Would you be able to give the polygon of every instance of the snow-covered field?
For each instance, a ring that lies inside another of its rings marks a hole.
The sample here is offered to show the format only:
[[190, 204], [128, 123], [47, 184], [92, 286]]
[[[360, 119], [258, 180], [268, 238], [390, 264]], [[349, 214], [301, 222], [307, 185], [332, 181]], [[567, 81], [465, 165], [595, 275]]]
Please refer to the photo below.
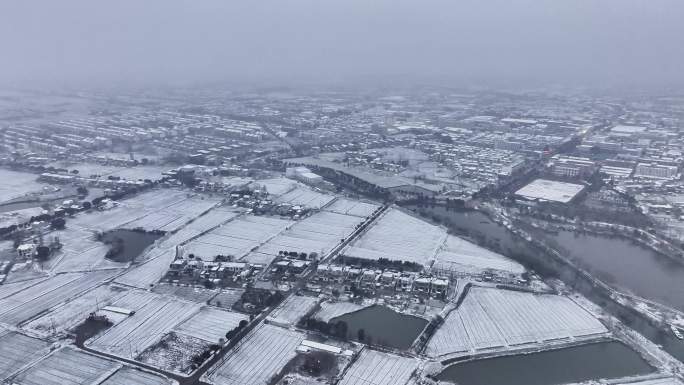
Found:
[[138, 361], [168, 371], [187, 374], [192, 371], [193, 357], [200, 354], [207, 349], [210, 344], [209, 342], [187, 335], [170, 332], [163, 337], [159, 342], [149, 347], [135, 358]]
[[338, 198], [337, 200], [324, 209], [327, 211], [333, 212], [341, 214], [357, 216], [362, 217], [367, 217], [375, 210], [379, 207], [378, 205], [369, 203], [363, 202], [342, 198]]
[[418, 361], [414, 359], [399, 356], [380, 352], [369, 349], [364, 349], [358, 358], [353, 364], [345, 373], [338, 385], [403, 385], [407, 383], [411, 376], [418, 366]]
[[489, 288], [472, 288], [459, 308], [451, 312], [428, 343], [426, 353], [431, 356], [439, 356], [451, 353], [474, 351], [482, 349], [520, 345], [562, 339], [603, 334], [607, 332], [605, 326], [598, 320], [568, 297], [555, 295], [542, 295]]
[[260, 325], [243, 338], [238, 345], [231, 350], [218, 365], [210, 369], [204, 381], [218, 385], [258, 385], [267, 384], [270, 378], [281, 370], [286, 363], [295, 357], [297, 347], [305, 337], [302, 333], [270, 325]]
[[88, 315], [99, 308], [110, 305], [119, 298], [126, 294], [126, 290], [116, 286], [103, 285], [84, 293], [73, 299], [32, 320], [27, 323], [22, 325], [22, 328], [38, 335], [46, 337], [64, 332], [74, 327], [85, 320]]
[[[126, 358], [132, 359], [147, 348], [158, 341], [175, 326], [192, 316], [199, 310], [200, 305], [186, 301], [177, 300], [164, 296], [148, 292], [137, 293], [138, 298], [136, 302], [138, 307], [133, 315], [127, 317], [101, 334], [86, 342], [88, 347]], [[114, 306], [130, 309], [130, 306], [122, 306], [126, 302], [130, 303], [130, 294], [120, 300], [113, 303]]]
[[158, 282], [166, 273], [171, 263], [175, 257], [175, 249], [162, 250], [154, 249], [150, 253], [152, 256], [145, 262], [132, 268], [124, 274], [116, 278], [115, 282], [126, 285], [145, 289]]
[[74, 348], [67, 346], [56, 351], [25, 369], [12, 379], [12, 384], [21, 385], [140, 385], [166, 385], [177, 384], [177, 382], [150, 372], [124, 365], [117, 362], [96, 356]]
[[293, 190], [288, 192], [276, 199], [277, 202], [286, 203], [303, 206], [309, 208], [321, 208], [334, 199], [334, 195], [323, 194], [312, 190], [307, 187], [302, 186], [298, 186]]
[[38, 339], [29, 337], [16, 332], [8, 332], [0, 329], [0, 382], [3, 381], [28, 363], [49, 352], [48, 347], [48, 343]]
[[451, 272], [474, 274], [480, 273], [481, 271], [490, 269], [518, 274], [522, 274], [525, 270], [523, 266], [516, 262], [500, 254], [491, 251], [455, 236], [448, 235], [446, 241], [437, 253], [436, 260], [433, 266], [433, 271], [444, 272], [444, 273]]
[[118, 271], [99, 271], [86, 274], [77, 273], [59, 274], [46, 280], [40, 281], [25, 289], [14, 293], [0, 300], [0, 322], [12, 325], [18, 324], [83, 293], [112, 277]]
[[272, 195], [277, 196], [282, 195], [293, 189], [299, 184], [291, 179], [280, 177], [276, 178], [257, 180], [251, 184], [254, 187], [265, 187], [267, 192]]
[[65, 229], [50, 233], [50, 237], [54, 236], [58, 237], [63, 246], [59, 253], [56, 253], [46, 265], [50, 267], [52, 271], [58, 273], [87, 271], [127, 267], [127, 263], [118, 263], [105, 258], [105, 256], [110, 247], [96, 240], [93, 232], [74, 226], [70, 226]]
[[229, 221], [239, 215], [239, 212], [225, 207], [218, 207], [211, 210], [207, 213], [195, 219], [176, 232], [161, 241], [159, 245], [160, 248], [172, 248], [189, 240], [211, 229]]
[[0, 169], [0, 179], [3, 183], [0, 183], [0, 203], [23, 196], [29, 193], [41, 191], [45, 185], [38, 182], [37, 180], [38, 176], [35, 174]]
[[216, 295], [218, 291], [204, 288], [205, 287], [200, 287], [163, 283], [159, 283], [152, 288], [152, 291], [159, 294], [167, 294], [175, 296], [179, 298], [199, 303], [205, 303]]
[[227, 311], [209, 307], [203, 307], [200, 311], [184, 322], [175, 327], [174, 330], [179, 333], [195, 337], [211, 343], [218, 343], [220, 338], [225, 338], [225, 334], [237, 326], [243, 320], [248, 320], [248, 317], [243, 314]]
[[318, 302], [317, 298], [306, 296], [291, 295], [273, 311], [267, 319], [270, 322], [285, 326], [288, 325], [294, 325], [298, 322], [300, 318], [312, 310]]
[[[289, 230], [284, 231], [245, 257], [246, 261], [253, 263], [264, 263], [256, 260], [269, 262], [277, 255], [280, 250], [292, 251], [309, 253], [314, 252], [324, 255], [341, 242], [341, 239], [346, 237], [353, 232], [355, 226], [362, 221], [362, 218], [323, 211], [304, 219], [291, 226]], [[272, 256], [269, 260], [268, 256]]]
[[642, 381], [620, 383], [614, 385], [680, 385], [684, 384], [676, 378], [671, 377], [669, 378], [664, 378], [644, 380]]
[[342, 315], [360, 310], [368, 306], [365, 306], [350, 302], [324, 302], [320, 304], [321, 309], [314, 315], [314, 319], [315, 318], [322, 321], [327, 322]]
[[446, 238], [446, 230], [405, 213], [398, 209], [391, 209], [382, 216], [369, 230], [349, 247], [343, 251], [343, 254], [352, 257], [375, 260], [382, 258], [415, 262], [421, 264], [427, 264], [434, 258], [437, 251]]
[[222, 289], [209, 303], [214, 306], [230, 309], [241, 297], [244, 292], [244, 289]]
[[190, 242], [184, 247], [187, 254], [191, 253], [206, 260], [210, 260], [217, 255], [230, 255], [238, 259], [243, 257], [254, 249], [275, 236], [294, 223], [290, 221], [274, 218], [262, 217], [246, 215], [229, 222]]

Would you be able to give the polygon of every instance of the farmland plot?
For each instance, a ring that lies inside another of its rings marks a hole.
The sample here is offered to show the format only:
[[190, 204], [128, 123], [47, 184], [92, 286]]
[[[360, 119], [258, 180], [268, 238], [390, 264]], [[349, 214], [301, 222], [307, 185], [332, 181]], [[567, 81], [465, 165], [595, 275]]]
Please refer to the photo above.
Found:
[[227, 311], [209, 307], [203, 307], [200, 311], [184, 322], [176, 326], [174, 330], [178, 333], [194, 337], [212, 343], [218, 343], [220, 338], [225, 338], [225, 334], [237, 326], [243, 320], [248, 320], [248, 317], [243, 314]]
[[111, 278], [118, 271], [100, 271], [87, 274], [60, 274], [47, 279], [5, 298], [0, 301], [0, 322], [15, 325], [81, 294]]
[[165, 275], [168, 270], [169, 266], [175, 257], [175, 249], [159, 250], [154, 248], [150, 254], [156, 255], [140, 265], [135, 266], [119, 277], [115, 278], [115, 282], [125, 285], [141, 288], [146, 288], [158, 282]]
[[53, 353], [19, 374], [12, 381], [13, 384], [22, 385], [71, 385], [98, 384], [107, 374], [112, 373], [119, 368], [120, 364], [109, 360], [80, 351], [70, 347], [65, 347]]
[[20, 197], [32, 192], [40, 192], [45, 185], [37, 181], [38, 176], [35, 174], [13, 171], [2, 169], [0, 172], [0, 178], [3, 182], [0, 185], [0, 203], [16, 198]]
[[294, 325], [305, 315], [314, 309], [318, 302], [318, 299], [314, 297], [291, 295], [273, 311], [267, 319], [271, 322], [280, 325], [289, 326]]
[[329, 322], [333, 319], [345, 314], [351, 313], [365, 308], [369, 306], [360, 305], [355, 303], [349, 302], [324, 302], [320, 304], [321, 309], [314, 315], [314, 318], [325, 322]]
[[201, 234], [230, 220], [239, 215], [239, 212], [223, 208], [214, 208], [207, 213], [195, 219], [167, 238], [162, 240], [159, 246], [161, 248], [172, 248], [185, 242]]
[[244, 289], [223, 289], [210, 301], [210, 305], [230, 309], [235, 303], [239, 301], [241, 297], [244, 292]]
[[170, 385], [176, 382], [153, 373], [130, 367], [124, 366], [103, 382], [98, 385]]
[[297, 188], [282, 195], [275, 200], [278, 202], [285, 203], [289, 203], [294, 205], [298, 205], [310, 208], [320, 208], [324, 206], [334, 199], [334, 196], [320, 193], [305, 187], [299, 186]]
[[296, 348], [305, 337], [302, 333], [269, 325], [260, 325], [243, 338], [237, 346], [232, 349], [218, 365], [209, 370], [206, 380], [211, 383], [218, 385], [258, 385], [267, 384], [270, 378], [281, 370], [287, 362], [296, 356]]
[[191, 336], [170, 332], [163, 337], [158, 343], [152, 345], [146, 349], [136, 357], [137, 361], [168, 371], [186, 374], [192, 372], [193, 357], [200, 354], [208, 348], [211, 343]]
[[265, 188], [268, 193], [275, 196], [279, 196], [284, 194], [293, 189], [299, 184], [291, 179], [280, 177], [278, 178], [264, 179], [255, 181], [251, 186], [257, 187], [261, 187]]
[[29, 337], [19, 333], [2, 331], [0, 330], [0, 382], [6, 379], [21, 368], [42, 355], [49, 352], [48, 348], [50, 344], [44, 341], [34, 338]]
[[119, 287], [104, 285], [84, 293], [74, 299], [59, 306], [45, 314], [22, 325], [23, 329], [27, 330], [39, 335], [46, 337], [62, 333], [74, 327], [85, 319], [90, 313], [95, 311], [99, 308], [110, 305], [119, 298], [125, 295], [127, 291]]
[[166, 283], [161, 283], [156, 285], [152, 289], [152, 291], [159, 294], [167, 294], [175, 296], [179, 298], [199, 303], [205, 303], [215, 296], [218, 292], [215, 290], [205, 289], [204, 287], [200, 287], [168, 284]]
[[605, 334], [608, 330], [593, 316], [569, 298], [556, 295], [541, 295], [488, 288], [472, 288], [458, 309], [451, 312], [429, 342], [427, 348], [428, 355], [433, 356], [504, 346], [513, 346], [554, 340]]
[[356, 216], [364, 218], [368, 216], [379, 207], [378, 205], [369, 203], [363, 202], [342, 198], [338, 198], [332, 204], [325, 208], [325, 211], [328, 211], [341, 214]]
[[200, 307], [198, 304], [172, 299], [152, 293], [146, 293], [150, 298], [148, 302], [132, 315], [126, 318], [99, 336], [86, 342], [88, 346], [97, 350], [107, 352], [122, 357], [132, 359], [147, 348], [158, 341], [176, 325], [189, 317], [198, 311]]
[[432, 268], [442, 271], [452, 271], [475, 274], [480, 273], [484, 270], [496, 270], [519, 274], [525, 271], [524, 267], [518, 263], [502, 255], [493, 252], [458, 237], [449, 235], [437, 254], [435, 263]]
[[380, 352], [364, 348], [359, 357], [347, 371], [339, 383], [339, 385], [403, 385], [407, 383], [411, 376], [418, 366], [418, 361], [413, 359]]
[[444, 241], [447, 235], [445, 230], [396, 209], [392, 209], [383, 215], [366, 233], [343, 252], [347, 256], [358, 258], [376, 260], [380, 258], [408, 261], [427, 265], [435, 256], [438, 249]]

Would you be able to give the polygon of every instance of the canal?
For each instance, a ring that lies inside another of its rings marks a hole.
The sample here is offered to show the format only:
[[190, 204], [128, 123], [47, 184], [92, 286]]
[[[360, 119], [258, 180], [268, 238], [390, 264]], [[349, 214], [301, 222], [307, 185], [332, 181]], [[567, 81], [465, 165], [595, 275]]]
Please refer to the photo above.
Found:
[[[570, 232], [559, 232], [558, 234], [544, 233], [544, 241], [555, 247], [559, 246], [567, 256], [608, 284], [619, 290], [628, 291], [654, 301], [682, 309], [684, 277], [684, 268], [678, 263], [623, 238]], [[427, 218], [437, 220], [460, 234], [468, 235], [479, 244], [516, 260], [546, 276], [556, 276], [655, 343], [661, 346], [668, 352], [684, 363], [684, 341], [676, 339], [668, 329], [654, 324], [636, 311], [617, 303], [572, 269], [548, 256], [543, 251], [512, 233], [505, 227], [494, 222], [486, 215], [478, 211], [449, 210], [442, 206], [428, 207], [408, 206]]]
[[436, 377], [440, 380], [453, 382], [462, 385], [549, 385], [582, 382], [590, 380], [618, 378], [649, 373], [654, 370], [641, 356], [620, 342], [611, 341], [533, 353], [477, 360], [450, 365]]
[[428, 323], [425, 319], [396, 312], [391, 309], [384, 306], [374, 305], [363, 309], [334, 318], [329, 322], [332, 324], [343, 321], [347, 324], [347, 332], [348, 338], [359, 341], [365, 342], [369, 344], [379, 345], [401, 349], [408, 349], [423, 330]]

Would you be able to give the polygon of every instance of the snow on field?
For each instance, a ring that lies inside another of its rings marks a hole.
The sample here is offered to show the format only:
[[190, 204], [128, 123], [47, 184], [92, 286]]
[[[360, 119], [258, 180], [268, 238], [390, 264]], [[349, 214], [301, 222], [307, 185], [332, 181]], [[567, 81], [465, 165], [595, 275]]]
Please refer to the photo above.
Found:
[[676, 378], [670, 377], [671, 378], [666, 378], [652, 379], [640, 381], [624, 383], [614, 384], [617, 385], [683, 385], [683, 383]]
[[225, 334], [237, 326], [243, 320], [248, 320], [248, 317], [243, 314], [227, 311], [209, 307], [203, 307], [200, 311], [184, 322], [175, 327], [175, 332], [195, 337], [206, 341], [210, 343], [218, 343], [220, 338], [225, 338]]
[[418, 366], [418, 361], [414, 359], [399, 356], [368, 349], [364, 349], [358, 358], [349, 369], [345, 373], [338, 385], [403, 385], [407, 383], [411, 376]]
[[304, 186], [297, 186], [297, 188], [282, 195], [276, 199], [277, 202], [286, 203], [303, 206], [309, 208], [321, 208], [334, 199], [334, 195], [323, 194], [312, 190]]
[[132, 268], [124, 274], [116, 278], [115, 282], [126, 285], [145, 289], [158, 282], [166, 273], [171, 263], [175, 257], [175, 249], [159, 250], [154, 248], [151, 252], [152, 256], [145, 262]]
[[246, 255], [254, 249], [275, 236], [294, 223], [290, 221], [274, 218], [251, 216], [253, 215], [247, 215], [229, 222], [192, 241], [185, 246], [185, 251], [207, 259], [211, 259], [217, 255], [231, 255], [238, 259]]
[[368, 306], [360, 305], [355, 303], [349, 302], [324, 302], [320, 304], [321, 309], [313, 317], [324, 322], [329, 322], [330, 320], [345, 314], [358, 311]]
[[197, 218], [166, 238], [161, 241], [159, 245], [160, 248], [172, 248], [193, 238], [236, 217], [239, 213], [239, 212], [223, 207], [218, 207], [209, 211], [208, 213]]
[[243, 338], [238, 345], [231, 350], [218, 365], [209, 370], [206, 380], [212, 384], [221, 385], [254, 385], [267, 384], [270, 378], [281, 370], [287, 362], [296, 356], [296, 348], [305, 337], [302, 333], [270, 325], [260, 325]]
[[209, 304], [215, 306], [230, 309], [241, 297], [244, 292], [244, 289], [223, 289], [211, 300]]
[[392, 260], [398, 260], [409, 261], [422, 264], [428, 264], [434, 257], [438, 249], [446, 239], [446, 230], [405, 213], [398, 209], [391, 209], [382, 216], [370, 229], [342, 253], [351, 257], [376, 260], [380, 258], [386, 258]]
[[83, 293], [112, 277], [117, 271], [99, 271], [86, 274], [74, 273], [56, 275], [0, 300], [0, 322], [15, 325], [20, 323]]
[[68, 227], [66, 229], [54, 232], [50, 235], [59, 237], [60, 241], [63, 245], [59, 253], [52, 258], [52, 271], [57, 273], [86, 271], [119, 268], [125, 268], [128, 264], [115, 262], [105, 258], [105, 256], [110, 247], [95, 239], [93, 232], [76, 227]]
[[379, 205], [363, 202], [342, 198], [338, 198], [337, 200], [324, 209], [327, 211], [348, 215], [356, 216], [364, 218], [368, 216], [379, 207]]
[[17, 292], [25, 289], [49, 278], [46, 277], [40, 277], [36, 278], [17, 282], [11, 283], [3, 283], [0, 287], [0, 299], [3, 299]]
[[20, 197], [32, 192], [36, 192], [41, 191], [45, 184], [42, 184], [37, 181], [38, 176], [35, 174], [0, 169], [0, 179], [3, 183], [0, 183], [0, 203]]
[[99, 308], [110, 305], [119, 298], [126, 294], [126, 290], [116, 286], [103, 285], [89, 291], [58, 307], [23, 325], [22, 328], [43, 337], [47, 337], [67, 331], [83, 321], [91, 312], [95, 311]]
[[[147, 302], [132, 315], [126, 318], [95, 338], [87, 341], [87, 345], [94, 349], [130, 359], [158, 341], [175, 326], [190, 317], [199, 310], [200, 305], [147, 292], [143, 296]], [[126, 307], [115, 303], [115, 306]]]
[[281, 250], [310, 253], [314, 252], [325, 255], [351, 233], [362, 218], [323, 211], [310, 216], [291, 226], [288, 230], [284, 231], [245, 257], [244, 260], [251, 263], [270, 263]]
[[192, 371], [193, 357], [198, 355], [207, 349], [210, 344], [209, 342], [186, 335], [170, 332], [163, 337], [159, 342], [149, 347], [135, 358], [138, 361], [168, 371], [187, 374]]
[[107, 373], [112, 373], [119, 368], [120, 364], [70, 347], [65, 347], [50, 355], [23, 371], [12, 380], [12, 383], [18, 385], [70, 385], [99, 384]]
[[159, 283], [152, 288], [152, 291], [159, 294], [166, 294], [175, 296], [179, 298], [188, 300], [199, 303], [205, 303], [215, 296], [218, 292], [216, 290], [212, 290], [201, 287], [179, 285], [164, 283]]
[[288, 192], [296, 187], [298, 183], [292, 180], [287, 178], [280, 177], [278, 178], [264, 179], [255, 181], [251, 186], [258, 187], [265, 187], [268, 193], [275, 196], [279, 196]]
[[50, 344], [44, 341], [26, 336], [20, 333], [3, 331], [0, 328], [0, 382], [6, 379], [28, 363], [49, 352], [48, 348]]
[[433, 266], [433, 270], [446, 273], [451, 272], [457, 272], [473, 274], [479, 273], [487, 269], [491, 269], [519, 274], [525, 271], [524, 267], [518, 263], [500, 254], [488, 250], [456, 236], [448, 235], [446, 241], [437, 253], [436, 260]]
[[135, 368], [124, 366], [103, 382], [98, 385], [170, 385], [176, 382], [169, 379], [150, 372], [145, 371]]
[[461, 305], [449, 314], [442, 325], [428, 343], [426, 353], [431, 356], [437, 356], [453, 353], [472, 351], [489, 348], [527, 344], [560, 339], [603, 334], [608, 332], [602, 323], [568, 297], [555, 295], [543, 295], [490, 288], [472, 288]]
[[289, 326], [294, 325], [305, 315], [315, 308], [318, 302], [318, 298], [306, 296], [291, 295], [273, 311], [267, 319], [269, 322], [283, 326]]

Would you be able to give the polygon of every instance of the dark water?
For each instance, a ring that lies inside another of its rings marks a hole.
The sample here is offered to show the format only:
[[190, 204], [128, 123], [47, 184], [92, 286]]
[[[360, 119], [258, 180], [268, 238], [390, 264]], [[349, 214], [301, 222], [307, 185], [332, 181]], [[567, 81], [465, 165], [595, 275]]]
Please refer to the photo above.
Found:
[[620, 342], [605, 342], [523, 355], [510, 356], [479, 360], [451, 365], [438, 375], [438, 379], [454, 382], [460, 385], [549, 385], [580, 382], [595, 379], [608, 379], [649, 373], [655, 370], [636, 353]]
[[572, 258], [601, 280], [619, 289], [672, 307], [684, 311], [684, 264], [680, 263], [621, 237], [611, 237], [589, 234], [580, 234], [562, 230], [558, 235], [549, 235], [562, 249], [566, 255]]
[[[590, 283], [576, 275], [569, 267], [561, 265], [534, 248], [527, 242], [517, 237], [506, 228], [492, 221], [481, 212], [448, 210], [443, 207], [424, 208], [408, 207], [424, 211], [428, 217], [437, 216], [444, 224], [473, 236], [482, 245], [526, 264], [531, 260], [541, 261], [548, 264], [548, 268], [567, 283], [571, 283], [574, 288], [653, 342], [661, 346], [670, 354], [684, 362], [684, 342], [674, 337], [667, 327], [653, 325], [650, 321], [631, 310], [614, 302], [603, 293], [597, 291]], [[620, 289], [625, 288], [655, 301], [662, 298], [680, 298], [670, 294], [670, 287], [660, 282], [670, 282], [676, 288], [680, 288], [684, 279], [684, 275], [676, 282], [672, 282], [671, 271], [680, 271], [678, 267], [671, 266], [674, 262], [623, 239], [598, 236], [587, 236], [600, 239], [602, 242], [592, 241], [580, 246], [585, 239], [576, 239], [573, 233], [555, 235], [546, 234], [549, 239], [559, 244], [568, 241], [564, 249], [581, 248], [585, 250], [579, 255], [576, 250], [573, 258], [581, 258], [586, 261], [582, 267], [593, 269], [597, 275], [608, 283]], [[610, 267], [615, 256], [620, 256], [619, 264], [625, 265]], [[589, 266], [589, 261], [608, 261], [608, 265], [602, 265], [598, 262]], [[601, 267], [609, 269], [606, 276], [600, 277]], [[634, 267], [637, 260], [641, 266], [645, 264], [656, 265], [642, 268]], [[641, 275], [651, 277], [648, 286]], [[645, 295], [646, 290], [653, 294], [652, 298]], [[614, 255], [612, 259], [603, 255]], [[637, 281], [639, 286], [631, 281]], [[640, 286], [643, 291], [637, 291]]]
[[133, 261], [149, 246], [162, 236], [161, 234], [149, 233], [144, 232], [124, 229], [119, 229], [106, 232], [100, 241], [110, 245], [110, 250], [107, 255], [107, 258], [119, 262], [129, 262]]
[[330, 323], [342, 321], [346, 322], [348, 326], [348, 335], [350, 339], [358, 340], [358, 333], [359, 329], [363, 329], [365, 333], [365, 341], [368, 342], [370, 337], [373, 344], [381, 345], [401, 349], [408, 349], [419, 335], [428, 323], [427, 320], [417, 317], [398, 313], [386, 307], [376, 305], [351, 313], [346, 314], [332, 319]]

